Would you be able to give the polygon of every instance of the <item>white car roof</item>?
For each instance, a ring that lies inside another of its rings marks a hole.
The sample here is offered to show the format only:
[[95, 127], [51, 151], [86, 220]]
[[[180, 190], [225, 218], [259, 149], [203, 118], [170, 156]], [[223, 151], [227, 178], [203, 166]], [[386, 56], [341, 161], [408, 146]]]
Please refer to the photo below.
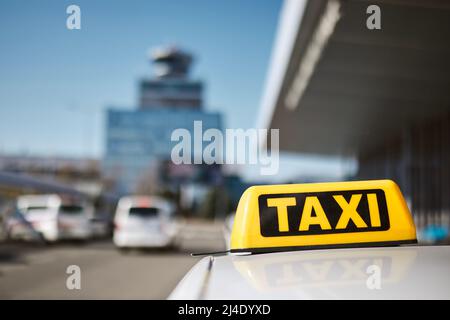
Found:
[[27, 195], [19, 196], [17, 199], [17, 204], [19, 208], [23, 208], [27, 207], [31, 205], [40, 205], [44, 206], [53, 205], [59, 205], [61, 201], [61, 197], [55, 194], [41, 194], [37, 195]]
[[123, 209], [130, 209], [131, 207], [140, 206], [144, 203], [149, 206], [164, 207], [170, 206], [170, 202], [167, 200], [163, 198], [155, 196], [141, 196], [135, 195], [137, 196], [128, 196], [122, 197], [119, 201], [118, 206]]
[[403, 246], [398, 247], [318, 250], [260, 254], [243, 256], [229, 255], [203, 258], [182, 280], [169, 298], [174, 299], [450, 299], [450, 246]]

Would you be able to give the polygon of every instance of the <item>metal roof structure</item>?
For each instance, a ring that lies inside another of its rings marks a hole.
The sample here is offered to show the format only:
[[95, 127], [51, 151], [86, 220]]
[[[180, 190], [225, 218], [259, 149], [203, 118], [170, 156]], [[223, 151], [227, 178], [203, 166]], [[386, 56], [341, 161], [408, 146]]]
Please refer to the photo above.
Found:
[[283, 8], [261, 108], [258, 128], [280, 128], [280, 150], [326, 155], [351, 156], [375, 148], [387, 138], [391, 139], [401, 134], [405, 126], [436, 117], [450, 110], [450, 41], [450, 2], [433, 0], [388, 0], [376, 1], [381, 10], [381, 30], [369, 30], [366, 25], [367, 8], [373, 2], [361, 0], [335, 1], [316, 0], [312, 1], [286, 1]]

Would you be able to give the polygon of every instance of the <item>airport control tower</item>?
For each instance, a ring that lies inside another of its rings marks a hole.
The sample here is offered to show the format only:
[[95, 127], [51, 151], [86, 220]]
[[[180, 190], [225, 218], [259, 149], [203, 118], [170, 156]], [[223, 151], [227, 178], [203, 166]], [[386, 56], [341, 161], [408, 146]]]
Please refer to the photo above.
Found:
[[176, 129], [183, 128], [193, 133], [194, 121], [202, 121], [203, 131], [212, 128], [222, 129], [222, 116], [219, 112], [208, 111], [203, 108], [203, 83], [191, 77], [189, 73], [194, 59], [190, 54], [175, 47], [161, 47], [151, 51], [150, 58], [153, 68], [153, 73], [151, 77], [145, 77], [139, 81], [137, 106], [133, 109], [116, 107], [108, 107], [106, 118], [106, 151], [104, 161], [105, 174], [116, 181], [119, 191], [125, 193], [142, 192], [142, 185], [151, 184], [159, 187], [165, 183], [172, 186], [176, 185], [198, 183], [211, 183], [221, 175], [220, 166], [210, 165], [176, 165], [171, 162], [172, 147], [177, 143], [171, 140], [171, 135]]
[[189, 73], [193, 58], [190, 54], [186, 53], [175, 47], [161, 47], [150, 52], [150, 59], [154, 66], [154, 78], [150, 79], [142, 80], [140, 86], [140, 98], [139, 105], [142, 109], [167, 107], [168, 108], [178, 108], [201, 109], [203, 104], [202, 97], [203, 86], [201, 82], [189, 79]]

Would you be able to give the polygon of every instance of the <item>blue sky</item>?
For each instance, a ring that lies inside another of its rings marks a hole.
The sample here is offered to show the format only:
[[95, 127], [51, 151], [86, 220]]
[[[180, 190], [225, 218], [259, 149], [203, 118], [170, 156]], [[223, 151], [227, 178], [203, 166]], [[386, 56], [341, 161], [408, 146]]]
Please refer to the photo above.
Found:
[[[197, 60], [193, 70], [193, 77], [206, 81], [206, 109], [223, 111], [227, 127], [245, 128], [254, 126], [262, 92], [281, 5], [281, 0], [202, 0], [180, 1], [161, 0], [143, 1], [31, 1], [1, 0], [0, 5], [0, 42], [2, 46], [0, 65], [0, 153], [24, 153], [48, 155], [87, 156], [101, 156], [103, 152], [104, 125], [103, 121], [104, 109], [109, 106], [135, 108], [137, 98], [137, 82], [141, 77], [151, 77], [151, 66], [147, 58], [149, 48], [163, 44], [176, 44], [196, 54]], [[77, 3], [81, 8], [82, 30], [67, 30], [66, 25], [66, 6]]]
[[[223, 112], [227, 128], [247, 128], [255, 126], [277, 26], [279, 14], [282, 4], [282, 0], [156, 0], [108, 1], [104, 0], [48, 1], [1, 0], [0, 5], [0, 42], [2, 46], [0, 65], [0, 153], [41, 155], [102, 157], [104, 149], [104, 109], [110, 107], [135, 108], [137, 99], [137, 85], [140, 78], [153, 76], [148, 57], [149, 49], [156, 46], [175, 44], [195, 54], [197, 58], [192, 76], [206, 83], [205, 101], [206, 109]], [[276, 177], [281, 180], [301, 175], [335, 175], [342, 171], [342, 163], [313, 157], [284, 156], [280, 164], [280, 174]], [[66, 25], [66, 7], [74, 3], [81, 7], [81, 30], [67, 30]], [[245, 172], [250, 179], [259, 178], [258, 168], [248, 168]]]

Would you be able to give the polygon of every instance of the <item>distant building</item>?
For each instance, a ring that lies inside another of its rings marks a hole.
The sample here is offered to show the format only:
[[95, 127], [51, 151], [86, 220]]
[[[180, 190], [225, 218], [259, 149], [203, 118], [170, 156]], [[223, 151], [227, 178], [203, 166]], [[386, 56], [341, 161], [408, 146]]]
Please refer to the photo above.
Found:
[[98, 193], [105, 187], [107, 187], [108, 182], [104, 180], [101, 174], [101, 169], [99, 161], [95, 159], [43, 156], [11, 155], [0, 155], [0, 172], [11, 174], [22, 174], [46, 181], [63, 183], [80, 191], [93, 194]]
[[18, 196], [23, 194], [44, 193], [57, 193], [81, 195], [90, 198], [95, 204], [97, 208], [104, 209], [103, 204], [109, 203], [115, 205], [115, 196], [110, 192], [112, 189], [111, 181], [103, 177], [101, 170], [100, 162], [95, 159], [42, 156], [14, 155], [0, 155], [0, 207], [2, 202], [13, 199]]
[[190, 79], [189, 72], [192, 60], [192, 56], [175, 48], [163, 48], [154, 51], [151, 57], [155, 67], [154, 77], [150, 79], [144, 79], [140, 82], [138, 108], [131, 110], [113, 108], [107, 109], [106, 130], [106, 152], [104, 162], [105, 173], [116, 180], [118, 191], [125, 193], [144, 192], [159, 188], [163, 184], [170, 187], [186, 182], [198, 182], [212, 183], [220, 177], [220, 166], [190, 165], [184, 165], [176, 166], [171, 163], [170, 158], [172, 147], [177, 143], [171, 141], [171, 133], [178, 128], [184, 128], [192, 132], [194, 121], [198, 120], [202, 121], [204, 131], [210, 128], [222, 129], [222, 118], [220, 113], [203, 111], [203, 86], [202, 82]]
[[203, 86], [202, 82], [188, 79], [190, 65], [192, 61], [192, 56], [174, 48], [167, 49], [163, 48], [154, 51], [151, 56], [154, 63], [155, 75], [155, 79], [145, 79], [140, 82], [140, 90], [139, 107], [142, 109], [159, 108], [163, 107], [172, 108], [182, 108], [200, 110], [203, 104]]

